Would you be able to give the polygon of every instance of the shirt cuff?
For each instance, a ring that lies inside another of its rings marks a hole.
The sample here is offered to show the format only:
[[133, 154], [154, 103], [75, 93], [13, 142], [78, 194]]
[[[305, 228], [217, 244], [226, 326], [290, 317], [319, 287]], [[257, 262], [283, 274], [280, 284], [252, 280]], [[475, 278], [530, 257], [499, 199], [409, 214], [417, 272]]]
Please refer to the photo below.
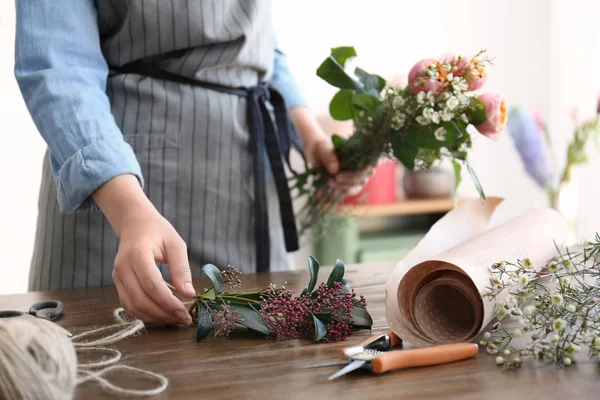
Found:
[[127, 142], [122, 140], [99, 140], [84, 147], [67, 159], [58, 172], [57, 180], [57, 194], [61, 212], [71, 212], [88, 208], [99, 209], [90, 195], [99, 187], [114, 177], [125, 174], [134, 174], [143, 188], [144, 183], [140, 165], [132, 148]]

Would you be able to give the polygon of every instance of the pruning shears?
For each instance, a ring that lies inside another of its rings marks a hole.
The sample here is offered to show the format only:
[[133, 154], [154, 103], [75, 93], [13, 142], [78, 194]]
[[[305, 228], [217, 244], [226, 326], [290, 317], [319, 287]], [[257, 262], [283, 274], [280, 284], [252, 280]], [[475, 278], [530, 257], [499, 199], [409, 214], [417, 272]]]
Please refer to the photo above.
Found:
[[402, 341], [393, 331], [389, 330], [370, 337], [359, 345], [343, 348], [341, 352], [341, 361], [303, 366], [299, 368], [312, 368], [344, 365], [345, 366], [327, 379], [332, 380], [360, 368], [366, 368], [377, 374], [381, 374], [393, 370], [406, 368], [436, 365], [454, 362], [474, 357], [479, 352], [479, 345], [470, 343], [461, 343], [441, 345], [427, 348], [406, 350], [391, 350], [395, 347], [402, 345]]

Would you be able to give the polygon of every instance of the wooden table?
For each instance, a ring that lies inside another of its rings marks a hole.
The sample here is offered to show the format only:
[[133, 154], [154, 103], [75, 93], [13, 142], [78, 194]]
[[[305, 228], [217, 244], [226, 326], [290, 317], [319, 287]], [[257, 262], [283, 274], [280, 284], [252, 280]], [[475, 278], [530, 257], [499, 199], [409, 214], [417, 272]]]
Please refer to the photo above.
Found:
[[[308, 400], [341, 398], [370, 399], [424, 399], [429, 398], [452, 399], [596, 399], [600, 397], [600, 365], [583, 357], [579, 363], [565, 370], [530, 360], [518, 371], [504, 372], [494, 364], [493, 358], [482, 351], [476, 358], [452, 364], [393, 372], [380, 376], [357, 372], [328, 383], [327, 378], [336, 368], [294, 369], [302, 365], [336, 360], [342, 347], [362, 340], [369, 335], [369, 331], [362, 331], [350, 337], [347, 342], [328, 344], [315, 344], [307, 340], [279, 341], [238, 337], [226, 339], [210, 337], [199, 343], [195, 342], [195, 328], [149, 329], [141, 336], [128, 339], [115, 346], [124, 353], [124, 363], [154, 371], [166, 375], [170, 381], [168, 392], [156, 399], [297, 399]], [[56, 292], [32, 293], [0, 297], [0, 308], [26, 310], [33, 302], [45, 299], [59, 299], [65, 301], [66, 315], [58, 322], [73, 333], [110, 323], [113, 309], [119, 305], [114, 288], [98, 288]], [[347, 267], [346, 276], [352, 287], [367, 298], [374, 321], [373, 333], [386, 329], [383, 286], [393, 264], [351, 266]], [[256, 289], [264, 287], [270, 282], [277, 283], [287, 281], [290, 289], [299, 293], [309, 279], [306, 271], [244, 276], [245, 289]], [[103, 393], [95, 384], [86, 384], [78, 389], [77, 399], [111, 398]], [[321, 278], [326, 279], [329, 268], [321, 268]], [[207, 282], [197, 281], [197, 289]]]

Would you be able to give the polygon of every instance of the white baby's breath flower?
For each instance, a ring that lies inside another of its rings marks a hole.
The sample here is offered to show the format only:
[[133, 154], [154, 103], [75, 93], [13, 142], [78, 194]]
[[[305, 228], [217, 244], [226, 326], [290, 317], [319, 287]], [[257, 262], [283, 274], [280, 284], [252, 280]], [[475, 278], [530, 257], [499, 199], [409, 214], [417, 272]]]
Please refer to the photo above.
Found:
[[425, 92], [422, 91], [418, 93], [416, 97], [418, 105], [419, 104], [424, 104], [425, 96], [426, 96]]
[[447, 71], [451, 71], [452, 69], [452, 65], [448, 63], [447, 63], [443, 65], [443, 68]]
[[434, 115], [435, 111], [434, 109], [430, 107], [427, 107], [423, 109], [422, 115], [426, 120], [431, 121]]
[[434, 92], [428, 91], [425, 97], [425, 101], [431, 105], [432, 107], [435, 103], [435, 97], [433, 93]]
[[405, 124], [406, 119], [406, 115], [402, 113], [396, 113], [391, 119], [391, 125], [392, 129], [397, 130], [401, 129]]
[[525, 288], [528, 285], [529, 281], [528, 277], [525, 275], [520, 275], [518, 279], [518, 283], [521, 288]]
[[568, 366], [572, 364], [572, 360], [568, 357], [565, 357], [563, 360], [563, 364], [566, 366]]
[[462, 113], [464, 114], [461, 114], [461, 118], [464, 123], [468, 124], [469, 122], [468, 118], [467, 118], [466, 114]]
[[464, 142], [459, 145], [458, 150], [460, 152], [467, 152], [468, 150], [468, 145]]
[[552, 273], [556, 273], [559, 269], [560, 268], [559, 264], [555, 261], [550, 261], [552, 262], [548, 263], [547, 267], [546, 267], [548, 271]]
[[420, 115], [416, 117], [416, 121], [421, 125], [425, 126], [429, 124], [429, 120]]
[[457, 96], [460, 106], [465, 106], [469, 104], [469, 97], [462, 93], [457, 94]]
[[487, 350], [488, 354], [496, 354], [499, 352], [498, 348], [494, 344], [490, 343], [486, 346], [486, 352]]
[[405, 105], [406, 101], [403, 96], [395, 96], [392, 102], [392, 107], [396, 110], [400, 109], [401, 108]]
[[454, 75], [451, 73], [450, 72], [447, 76], [447, 80], [450, 82], [452, 82], [454, 78]]
[[500, 320], [505, 317], [507, 312], [506, 311], [504, 308], [500, 308], [502, 309], [497, 309], [496, 313], [496, 317], [499, 321]]
[[451, 96], [446, 102], [446, 106], [449, 110], [453, 110], [457, 108], [459, 104], [458, 99], [457, 100], [456, 96]]
[[568, 287], [570, 284], [570, 279], [566, 277], [561, 277], [559, 280], [560, 285], [562, 285], [564, 287]]
[[566, 321], [562, 319], [558, 318], [560, 319], [556, 319], [553, 323], [553, 328], [558, 331], [559, 331], [565, 328], [566, 326]]
[[514, 330], [512, 336], [514, 337], [518, 337], [522, 336], [522, 331], [520, 329], [516, 329], [515, 332]]
[[524, 269], [528, 271], [529, 271], [533, 269], [533, 265], [532, 261], [528, 258], [524, 258], [521, 263]]
[[460, 93], [466, 91], [468, 88], [468, 84], [466, 80], [459, 77], [454, 77], [453, 81], [452, 82], [452, 87], [455, 93]]
[[448, 99], [449, 99], [450, 95], [450, 93], [446, 92], [444, 92], [439, 96], [440, 100], [444, 101]]
[[505, 349], [503, 352], [504, 355], [510, 355], [511, 353], [512, 352], [508, 349]]
[[555, 305], [561, 305], [563, 302], [564, 301], [562, 295], [558, 293], [556, 293], [551, 296], [551, 302]]
[[500, 365], [504, 364], [504, 358], [500, 356], [498, 356], [495, 361], [496, 363], [496, 364]]
[[491, 333], [489, 332], [485, 332], [483, 336], [484, 339], [489, 340], [491, 337]]
[[595, 336], [593, 340], [593, 345], [596, 347], [600, 347], [600, 336]]
[[535, 310], [535, 307], [533, 306], [526, 306], [523, 311], [526, 316], [532, 315]]
[[447, 132], [445, 128], [441, 127], [434, 131], [435, 138], [439, 141], [445, 141]]
[[555, 334], [552, 338], [553, 343], [554, 342], [558, 342], [560, 340], [560, 336]]
[[434, 112], [433, 112], [431, 116], [431, 120], [434, 124], [438, 125], [440, 122], [440, 116], [438, 112], [436, 111]]
[[435, 63], [431, 63], [429, 66], [429, 69], [434, 70], [438, 69], [437, 68], [437, 65]]
[[581, 351], [581, 347], [580, 346], [576, 344], [571, 342], [568, 345], [565, 349], [566, 352], [572, 355], [575, 355]]
[[568, 312], [574, 313], [576, 311], [576, 307], [572, 304], [569, 304], [566, 308]]
[[446, 107], [440, 112], [440, 116], [442, 120], [447, 122], [452, 120], [454, 118], [454, 114]]

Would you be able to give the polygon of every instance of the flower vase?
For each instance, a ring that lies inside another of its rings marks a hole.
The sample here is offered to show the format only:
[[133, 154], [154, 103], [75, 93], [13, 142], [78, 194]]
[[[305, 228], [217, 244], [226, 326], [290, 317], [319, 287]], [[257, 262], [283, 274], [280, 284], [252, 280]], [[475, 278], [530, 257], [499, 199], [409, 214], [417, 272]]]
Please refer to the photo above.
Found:
[[578, 195], [578, 187], [576, 179], [571, 178], [560, 183], [551, 200], [552, 207], [560, 213], [566, 221], [568, 229], [567, 245], [573, 245], [577, 240], [577, 231]]

